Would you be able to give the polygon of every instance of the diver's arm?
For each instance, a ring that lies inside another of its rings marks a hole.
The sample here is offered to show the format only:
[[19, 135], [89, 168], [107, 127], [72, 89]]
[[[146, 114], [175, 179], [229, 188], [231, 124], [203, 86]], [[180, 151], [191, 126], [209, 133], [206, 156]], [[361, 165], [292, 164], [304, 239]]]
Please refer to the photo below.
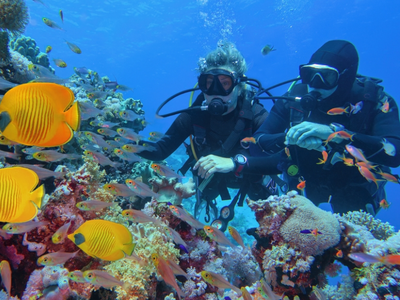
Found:
[[290, 114], [289, 109], [285, 108], [285, 104], [283, 100], [278, 100], [274, 106], [272, 107], [271, 111], [264, 122], [258, 130], [257, 130], [253, 136], [256, 140], [256, 144], [250, 144], [250, 152], [252, 156], [264, 156], [265, 153], [272, 154], [276, 153], [280, 151], [285, 147], [284, 143], [286, 134], [285, 131], [289, 127], [290, 119]]
[[[386, 113], [379, 111], [373, 121], [372, 131], [371, 135], [356, 133], [354, 135], [352, 145], [362, 150], [367, 159], [374, 163], [384, 165], [390, 167], [398, 167], [400, 164], [400, 127], [398, 107], [393, 99], [389, 97], [389, 111]], [[387, 154], [383, 148], [383, 139], [394, 146], [395, 153]]]
[[185, 140], [192, 132], [193, 125], [191, 116], [187, 113], [181, 113], [176, 119], [162, 138], [158, 141], [154, 143], [146, 141], [140, 141], [139, 144], [145, 143], [156, 148], [156, 150], [152, 151], [143, 151], [137, 154], [143, 158], [155, 161], [160, 161], [165, 159], [171, 155]]
[[277, 153], [272, 155], [263, 157], [256, 157], [248, 156], [247, 159], [247, 165], [244, 167], [243, 172], [245, 174], [272, 175], [276, 175], [282, 173], [278, 168], [278, 165], [280, 161], [281, 153]]

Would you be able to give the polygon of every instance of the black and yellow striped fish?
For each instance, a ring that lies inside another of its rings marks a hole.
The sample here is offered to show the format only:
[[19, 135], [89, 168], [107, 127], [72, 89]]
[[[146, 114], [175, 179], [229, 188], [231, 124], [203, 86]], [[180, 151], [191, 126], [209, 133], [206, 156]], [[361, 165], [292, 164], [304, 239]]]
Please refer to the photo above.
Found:
[[53, 83], [28, 83], [17, 86], [8, 91], [4, 96], [0, 104], [0, 130], [3, 135], [10, 140], [25, 145], [29, 145], [47, 147], [53, 147], [63, 145], [72, 139], [74, 131], [78, 130], [80, 123], [80, 114], [78, 105], [74, 101], [74, 94], [69, 88]]
[[38, 175], [33, 171], [29, 169], [21, 167], [12, 167], [10, 168], [6, 168], [0, 169], [0, 222], [20, 223], [29, 221], [36, 217], [39, 208], [41, 207], [42, 199], [44, 195], [44, 186], [42, 185], [36, 189], [39, 179]]
[[117, 223], [105, 220], [89, 220], [84, 223], [73, 233], [67, 237], [76, 244], [83, 251], [90, 256], [110, 261], [116, 261], [132, 254], [135, 244], [134, 245], [132, 235], [126, 227]]

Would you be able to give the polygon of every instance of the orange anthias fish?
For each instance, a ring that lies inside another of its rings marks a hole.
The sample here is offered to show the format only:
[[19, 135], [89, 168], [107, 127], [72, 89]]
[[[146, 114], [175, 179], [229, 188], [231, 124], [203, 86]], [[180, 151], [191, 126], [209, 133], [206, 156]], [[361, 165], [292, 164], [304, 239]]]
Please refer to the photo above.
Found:
[[375, 263], [379, 262], [388, 265], [400, 265], [400, 255], [393, 255], [379, 256], [375, 256], [361, 252], [357, 253], [351, 253], [347, 256], [355, 261], [362, 262]]
[[24, 145], [30, 145], [48, 147], [56, 147], [67, 143], [72, 139], [74, 131], [78, 130], [80, 123], [80, 114], [78, 104], [74, 102], [74, 94], [70, 89], [60, 85], [52, 83], [29, 83], [22, 84], [8, 91], [4, 96], [0, 104], [0, 131], [6, 138]]
[[318, 158], [319, 160], [320, 161], [316, 164], [322, 164], [326, 163], [328, 157], [328, 153], [324, 150], [323, 152], [322, 150], [322, 157], [324, 158], [320, 159], [322, 158]]
[[349, 106], [344, 108], [342, 107], [338, 107], [330, 109], [327, 113], [329, 115], [340, 115], [345, 113], [348, 114], [349, 112], [349, 108], [350, 108]]
[[368, 161], [365, 157], [361, 149], [359, 149], [349, 144], [345, 146], [345, 147], [348, 152], [349, 153], [358, 161], [362, 161], [366, 163], [368, 163]]
[[11, 297], [11, 286], [12, 282], [11, 277], [12, 275], [10, 265], [8, 261], [4, 260], [0, 262], [0, 273], [2, 282], [9, 297]]
[[254, 137], [247, 137], [243, 139], [242, 138], [241, 142], [244, 142], [256, 144], [256, 141]]
[[336, 131], [338, 132], [334, 132], [328, 136], [328, 138], [324, 141], [324, 145], [328, 145], [326, 144], [336, 137], [338, 137], [342, 139], [350, 139], [352, 142], [352, 138], [354, 134], [351, 134], [345, 131]]
[[341, 258], [343, 257], [343, 252], [340, 248], [339, 251], [338, 249], [335, 255], [336, 257]]
[[388, 209], [391, 204], [392, 203], [388, 203], [387, 200], [383, 199], [379, 202], [380, 207], [383, 209]]
[[306, 181], [301, 179], [299, 179], [300, 183], [297, 185], [297, 189], [301, 190], [302, 191], [305, 189], [306, 185]]
[[380, 171], [376, 172], [378, 174], [383, 178], [388, 181], [395, 183], [400, 183], [399, 180], [399, 179], [398, 175], [393, 175], [389, 173], [385, 173], [379, 170]]
[[352, 158], [348, 158], [344, 155], [340, 157], [339, 157], [342, 161], [343, 159], [344, 164], [348, 166], [354, 166], [354, 160]]
[[105, 220], [89, 220], [84, 223], [73, 233], [67, 236], [72, 241], [82, 250], [88, 255], [90, 256], [109, 261], [115, 261], [131, 255], [135, 246], [132, 235], [128, 229], [123, 225], [113, 222]]
[[385, 101], [380, 108], [380, 110], [384, 113], [390, 112], [389, 111], [389, 102], [387, 98], [386, 99]]
[[44, 194], [44, 184], [37, 188], [39, 181], [38, 175], [32, 170], [20, 167], [12, 167], [10, 168], [6, 168], [0, 169], [0, 191], [2, 191], [2, 196], [0, 199], [0, 222], [23, 223], [31, 220], [36, 216], [41, 205]]
[[184, 294], [179, 287], [175, 279], [174, 273], [173, 272], [167, 261], [156, 253], [153, 253], [151, 256], [153, 262], [158, 272], [165, 282], [171, 286], [177, 291], [178, 298], [179, 300], [181, 296], [184, 297]]
[[378, 184], [378, 180], [370, 170], [365, 166], [361, 165], [358, 163], [356, 163], [356, 164], [361, 175], [369, 182], [374, 182], [376, 184], [377, 188], [379, 188]]
[[202, 270], [201, 275], [204, 280], [210, 284], [222, 289], [231, 289], [237, 293], [238, 295], [242, 294], [241, 290], [235, 286], [234, 286], [227, 281], [222, 275], [209, 271], [203, 271]]

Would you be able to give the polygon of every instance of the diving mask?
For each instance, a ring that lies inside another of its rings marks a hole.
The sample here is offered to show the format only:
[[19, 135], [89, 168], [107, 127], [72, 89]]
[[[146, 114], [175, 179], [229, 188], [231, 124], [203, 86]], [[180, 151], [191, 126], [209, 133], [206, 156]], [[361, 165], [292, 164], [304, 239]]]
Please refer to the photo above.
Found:
[[234, 72], [232, 72], [222, 69], [213, 69], [201, 74], [198, 78], [198, 85], [201, 91], [207, 95], [211, 95], [226, 96], [230, 94], [238, 83], [240, 82], [240, 78], [237, 77]]
[[326, 65], [314, 64], [309, 65], [300, 65], [300, 75], [303, 84], [306, 84], [313, 88], [318, 89], [330, 90], [336, 87], [338, 83], [339, 78], [346, 70], [346, 69], [341, 73], [336, 69], [332, 67]]

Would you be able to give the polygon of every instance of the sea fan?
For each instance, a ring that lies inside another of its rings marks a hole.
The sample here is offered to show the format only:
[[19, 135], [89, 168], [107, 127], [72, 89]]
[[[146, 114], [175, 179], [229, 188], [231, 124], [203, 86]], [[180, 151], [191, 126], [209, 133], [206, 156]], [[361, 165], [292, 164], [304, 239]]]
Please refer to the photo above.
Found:
[[28, 10], [24, 0], [0, 0], [0, 29], [5, 30], [17, 35], [23, 33], [27, 24], [29, 20]]

